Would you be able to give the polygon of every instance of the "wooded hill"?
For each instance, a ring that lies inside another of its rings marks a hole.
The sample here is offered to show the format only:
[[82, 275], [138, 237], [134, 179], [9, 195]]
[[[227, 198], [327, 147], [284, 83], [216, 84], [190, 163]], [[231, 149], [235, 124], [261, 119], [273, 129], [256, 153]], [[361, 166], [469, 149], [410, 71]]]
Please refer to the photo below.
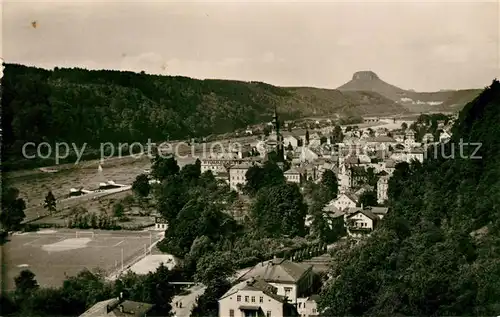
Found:
[[[357, 246], [338, 250], [332, 274], [335, 278], [321, 296], [321, 306], [327, 309], [324, 316], [433, 316], [498, 315], [500, 311], [500, 183], [500, 131], [497, 126], [500, 121], [500, 83], [495, 81], [463, 109], [453, 129], [453, 137], [445, 148], [445, 156], [432, 157], [421, 164], [399, 163], [389, 183], [389, 203], [391, 210], [371, 237]], [[465, 146], [463, 152], [467, 158], [460, 158], [459, 140], [468, 143], [482, 143], [477, 154], [475, 145]], [[453, 150], [456, 158], [446, 158]]]
[[22, 145], [26, 142], [73, 142], [79, 144], [86, 143], [90, 145], [106, 142], [146, 142], [150, 137], [153, 141], [204, 136], [216, 133], [224, 133], [253, 124], [270, 121], [276, 105], [283, 119], [339, 113], [348, 113], [352, 115], [369, 115], [406, 113], [405, 109], [377, 93], [369, 92], [342, 92], [335, 90], [308, 88], [282, 88], [259, 82], [245, 82], [225, 80], [200, 80], [177, 76], [161, 76], [138, 73], [102, 70], [92, 71], [77, 68], [48, 70], [6, 63], [2, 83], [2, 121], [4, 150], [20, 154]]

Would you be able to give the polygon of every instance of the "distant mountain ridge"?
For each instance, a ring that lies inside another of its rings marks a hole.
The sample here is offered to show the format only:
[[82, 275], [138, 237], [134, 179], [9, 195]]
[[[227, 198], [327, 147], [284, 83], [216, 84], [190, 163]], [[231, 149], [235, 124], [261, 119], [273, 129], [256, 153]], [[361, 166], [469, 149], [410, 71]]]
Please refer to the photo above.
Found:
[[435, 92], [418, 92], [411, 90], [405, 90], [384, 81], [373, 71], [359, 71], [354, 73], [351, 80], [343, 85], [337, 88], [338, 90], [356, 92], [362, 91], [375, 92], [397, 103], [402, 105], [407, 109], [412, 112], [445, 111], [455, 112], [463, 108], [463, 106], [475, 98], [483, 90], [479, 89], [455, 90], [442, 90]]

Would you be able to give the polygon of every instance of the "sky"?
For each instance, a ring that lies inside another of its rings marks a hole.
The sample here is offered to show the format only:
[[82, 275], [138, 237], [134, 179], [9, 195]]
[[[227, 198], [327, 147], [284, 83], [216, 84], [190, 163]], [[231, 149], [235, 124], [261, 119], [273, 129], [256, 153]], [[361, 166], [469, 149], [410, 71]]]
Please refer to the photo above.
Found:
[[[493, 79], [500, 76], [500, 9], [497, 1], [360, 1], [241, 1], [189, 1], [104, 1], [87, 0], [43, 1], [3, 0], [0, 47], [4, 61], [48, 68], [59, 67], [82, 67], [90, 69], [113, 69], [169, 75], [179, 75], [202, 79], [211, 78], [259, 81], [281, 86], [308, 86], [326, 88], [335, 88], [350, 80], [355, 71], [373, 70], [382, 80], [405, 89], [421, 91], [436, 91], [442, 89], [482, 88], [490, 84]], [[31, 24], [36, 20], [36, 28]]]

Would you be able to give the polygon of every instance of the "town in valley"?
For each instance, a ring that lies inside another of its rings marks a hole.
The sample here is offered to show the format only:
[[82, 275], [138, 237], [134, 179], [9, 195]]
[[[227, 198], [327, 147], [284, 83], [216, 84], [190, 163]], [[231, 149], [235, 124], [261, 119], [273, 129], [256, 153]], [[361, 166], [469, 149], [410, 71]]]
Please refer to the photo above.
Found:
[[[457, 4], [368, 4], [364, 14], [352, 4], [304, 3], [196, 3], [102, 3], [68, 1], [48, 7], [46, 3], [6, 3], [2, 12], [5, 26], [2, 89], [2, 195], [0, 219], [0, 316], [134, 316], [216, 317], [449, 316], [496, 316], [500, 314], [500, 178], [499, 161], [500, 86], [498, 68], [486, 54], [494, 51], [489, 36], [498, 36], [493, 3]], [[433, 15], [455, 11], [438, 26]], [[465, 24], [461, 41], [454, 29]], [[432, 21], [421, 25], [423, 11]]]

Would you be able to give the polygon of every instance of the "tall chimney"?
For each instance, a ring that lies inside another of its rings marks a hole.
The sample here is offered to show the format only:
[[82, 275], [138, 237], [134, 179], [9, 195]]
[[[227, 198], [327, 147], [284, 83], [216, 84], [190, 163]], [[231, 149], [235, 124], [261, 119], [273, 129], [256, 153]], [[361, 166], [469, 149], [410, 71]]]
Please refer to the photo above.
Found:
[[364, 209], [363, 203], [361, 203], [361, 209]]

